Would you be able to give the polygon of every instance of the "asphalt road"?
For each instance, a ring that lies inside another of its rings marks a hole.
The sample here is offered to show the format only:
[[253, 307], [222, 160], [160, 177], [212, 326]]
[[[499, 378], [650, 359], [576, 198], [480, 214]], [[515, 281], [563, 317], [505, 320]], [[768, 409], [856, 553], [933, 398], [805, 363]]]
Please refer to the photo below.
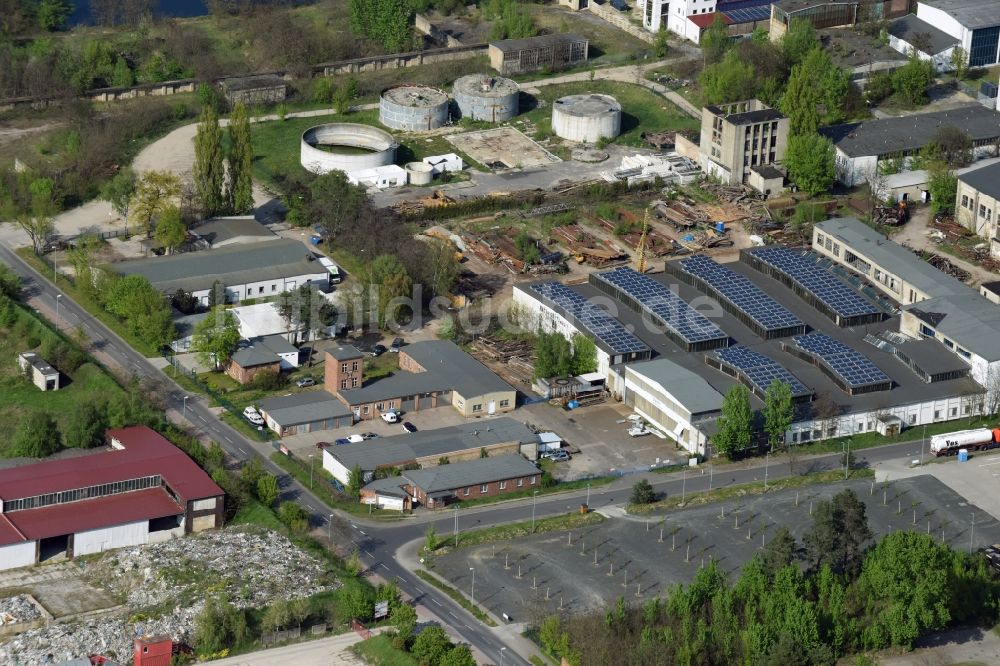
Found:
[[[361, 520], [345, 514], [340, 516], [351, 524], [355, 539], [370, 570], [384, 579], [396, 579], [401, 590], [449, 625], [457, 636], [490, 659], [499, 659], [500, 648], [505, 646], [504, 664], [526, 666], [530, 662], [503, 643], [502, 637], [483, 625], [451, 599], [414, 576], [410, 570], [396, 561], [395, 553], [403, 544], [422, 538], [429, 523], [433, 523], [439, 536], [451, 535], [456, 527], [461, 531], [575, 511], [588, 497], [588, 490], [474, 508], [413, 519], [400, 524], [385, 525]], [[296, 500], [312, 515], [314, 525], [326, 527], [334, 514], [323, 503], [268, 459], [273, 450], [268, 444], [249, 440], [216, 417], [200, 397], [192, 396], [185, 400], [185, 391], [107, 327], [58, 290], [46, 276], [41, 276], [8, 248], [0, 244], [0, 259], [22, 277], [26, 300], [53, 313], [87, 335], [97, 354], [102, 354], [164, 396], [168, 415], [188, 420], [199, 432], [216, 442], [236, 461], [242, 462], [257, 454], [268, 471], [279, 476], [284, 497]], [[656, 491], [669, 494], [694, 493], [715, 487], [758, 481], [763, 483], [765, 466], [737, 468], [727, 466], [716, 474], [710, 466], [690, 473], [648, 476]], [[858, 451], [855, 456], [858, 463], [876, 466], [880, 461], [919, 458], [921, 444], [920, 440]], [[590, 508], [597, 509], [626, 502], [634, 478], [627, 477], [589, 493]], [[833, 469], [841, 465], [840, 453], [800, 461], [795, 473]], [[769, 480], [790, 476], [789, 464], [775, 464], [766, 467]]]

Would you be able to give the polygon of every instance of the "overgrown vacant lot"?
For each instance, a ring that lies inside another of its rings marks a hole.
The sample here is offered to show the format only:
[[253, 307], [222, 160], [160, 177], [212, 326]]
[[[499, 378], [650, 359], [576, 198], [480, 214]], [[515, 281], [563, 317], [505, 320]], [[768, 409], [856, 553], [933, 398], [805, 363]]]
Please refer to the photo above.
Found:
[[564, 96], [591, 93], [612, 95], [622, 106], [621, 133], [615, 142], [622, 145], [642, 146], [641, 132], [657, 132], [671, 130], [691, 130], [699, 128], [699, 121], [691, 117], [667, 100], [638, 85], [627, 83], [596, 80], [552, 85], [539, 88], [540, 93], [536, 96], [542, 103], [535, 108], [523, 114], [519, 120], [529, 120], [543, 133], [548, 133], [551, 126], [551, 110], [553, 101]]

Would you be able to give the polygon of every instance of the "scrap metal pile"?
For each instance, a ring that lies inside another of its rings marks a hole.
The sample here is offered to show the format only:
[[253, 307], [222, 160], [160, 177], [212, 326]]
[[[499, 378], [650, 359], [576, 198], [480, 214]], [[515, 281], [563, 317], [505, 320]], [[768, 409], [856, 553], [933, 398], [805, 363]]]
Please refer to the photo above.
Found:
[[627, 253], [613, 243], [598, 238], [584, 229], [578, 224], [559, 226], [552, 229], [552, 242], [556, 242], [566, 247], [569, 253], [579, 263], [587, 263], [599, 267], [607, 266], [628, 259]]
[[491, 265], [503, 265], [513, 273], [518, 274], [526, 273], [543, 274], [562, 271], [562, 254], [550, 250], [539, 242], [535, 243], [539, 253], [540, 262], [529, 264], [523, 260], [521, 251], [513, 240], [519, 233], [517, 228], [493, 228], [481, 235], [469, 234], [462, 235], [462, 239], [467, 249], [484, 262]]

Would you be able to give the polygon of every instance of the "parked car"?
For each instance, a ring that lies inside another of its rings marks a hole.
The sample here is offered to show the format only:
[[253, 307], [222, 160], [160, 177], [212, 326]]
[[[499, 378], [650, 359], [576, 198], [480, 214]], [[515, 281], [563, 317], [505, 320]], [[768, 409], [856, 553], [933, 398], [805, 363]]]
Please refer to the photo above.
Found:
[[631, 427], [627, 430], [627, 434], [632, 437], [637, 437], [644, 436], [650, 434], [650, 431], [642, 425], [638, 425]]
[[416, 432], [417, 428], [410, 422], [407, 421], [402, 423], [402, 427], [405, 432], [410, 433]]
[[404, 342], [402, 338], [396, 337], [398, 338], [394, 338], [388, 351], [392, 353], [398, 352], [401, 346], [403, 346]]
[[310, 377], [303, 377], [296, 382], [296, 384], [299, 388], [303, 388], [315, 386], [316, 382], [314, 378]]
[[350, 439], [344, 438], [337, 438], [335, 441], [335, 445], [346, 445], [351, 443]]
[[397, 411], [392, 410], [381, 413], [381, 418], [387, 423], [397, 423], [399, 420], [399, 415]]
[[557, 450], [547, 453], [546, 457], [554, 462], [562, 462], [570, 460], [570, 455], [564, 450]]
[[387, 351], [387, 349], [384, 345], [380, 344], [376, 344], [372, 349], [371, 353], [372, 357], [377, 357], [381, 355]]
[[264, 419], [261, 414], [257, 411], [255, 407], [251, 405], [246, 407], [243, 412], [243, 416], [252, 424], [258, 426], [264, 425]]
[[353, 434], [349, 435], [347, 439], [352, 443], [359, 443], [364, 441], [364, 437], [360, 434]]
[[361, 437], [366, 441], [378, 438], [380, 436], [376, 433], [370, 432], [364, 432], [366, 433], [361, 433]]

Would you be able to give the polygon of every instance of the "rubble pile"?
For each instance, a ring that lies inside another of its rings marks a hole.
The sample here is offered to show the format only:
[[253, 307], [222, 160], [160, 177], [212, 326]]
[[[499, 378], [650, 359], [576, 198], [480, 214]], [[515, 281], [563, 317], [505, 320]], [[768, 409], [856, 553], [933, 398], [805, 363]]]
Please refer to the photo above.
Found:
[[41, 613], [38, 607], [25, 595], [18, 595], [0, 600], [0, 625], [9, 625], [24, 622], [30, 622], [41, 617]]
[[[190, 638], [196, 618], [208, 594], [222, 593], [238, 608], [260, 607], [277, 600], [301, 597], [337, 587], [339, 583], [326, 571], [322, 562], [302, 551], [283, 536], [258, 528], [247, 527], [206, 533], [156, 544], [111, 551], [96, 561], [80, 563], [81, 574], [109, 590], [125, 603], [112, 615], [79, 622], [51, 623], [47, 627], [26, 631], [0, 646], [0, 664], [27, 665], [49, 663], [96, 654], [122, 659], [131, 655], [133, 638], [143, 635], [167, 634], [182, 642]], [[0, 603], [15, 604], [12, 598]]]

